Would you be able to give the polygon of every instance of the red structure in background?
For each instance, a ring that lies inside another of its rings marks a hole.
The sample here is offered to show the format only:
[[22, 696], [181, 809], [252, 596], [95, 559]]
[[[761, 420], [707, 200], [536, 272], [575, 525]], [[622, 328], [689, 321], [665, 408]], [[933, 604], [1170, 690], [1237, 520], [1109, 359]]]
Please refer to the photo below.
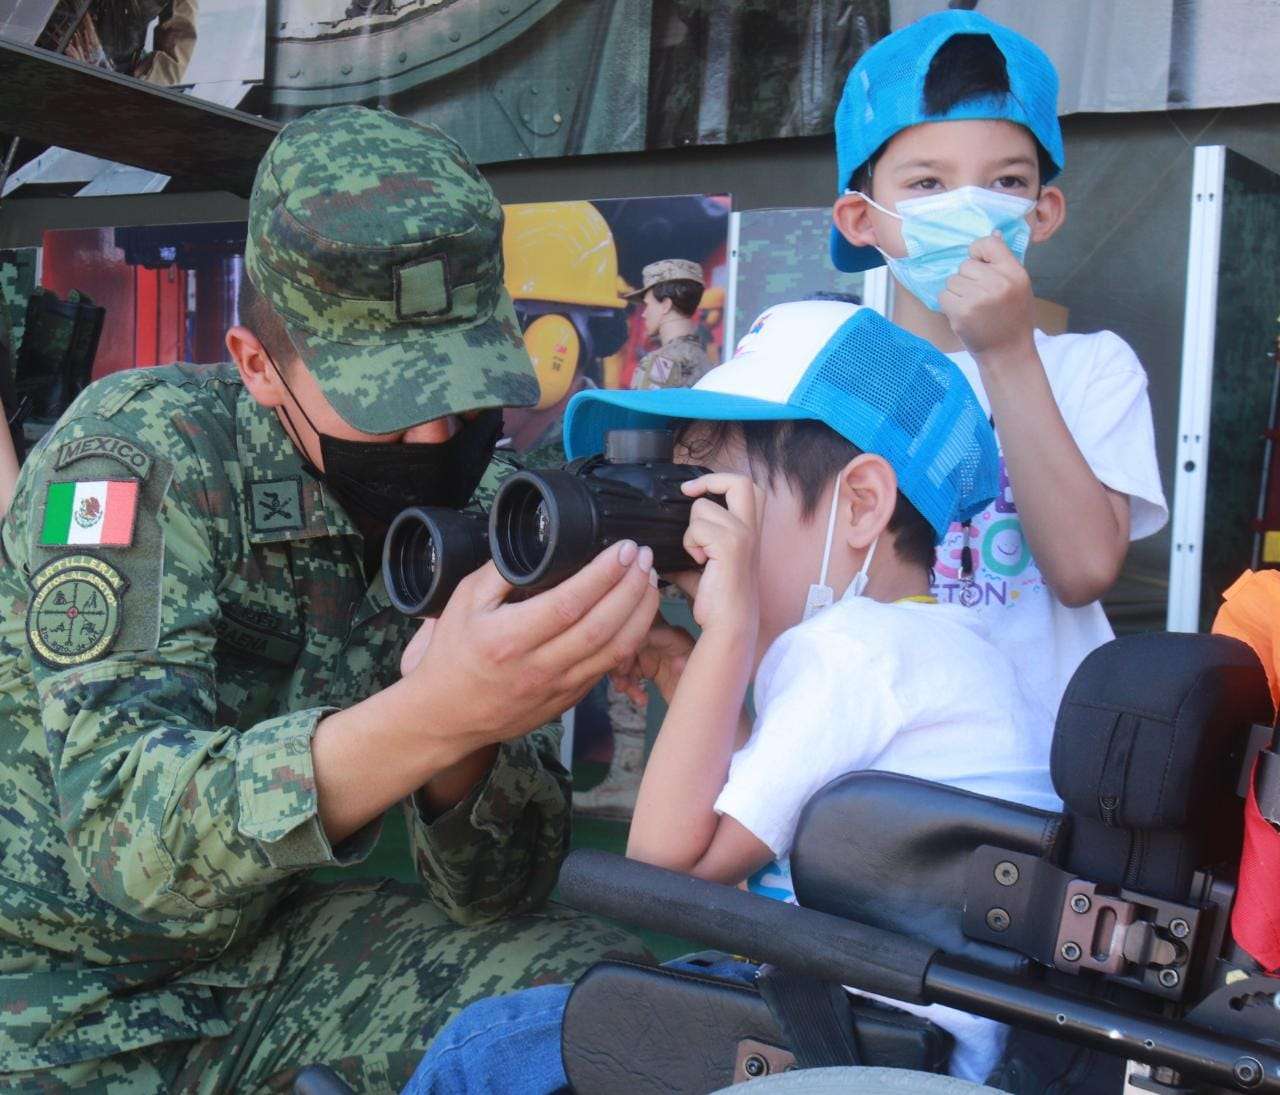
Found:
[[72, 289], [85, 293], [106, 310], [102, 335], [92, 372], [93, 379], [124, 369], [183, 361], [213, 362], [225, 359], [224, 336], [235, 320], [235, 299], [244, 235], [243, 223], [219, 224], [59, 230], [44, 233], [42, 285], [64, 299]]
[[171, 266], [155, 270], [139, 266], [130, 268], [135, 276], [134, 313], [134, 365], [151, 366], [184, 360], [186, 318], [187, 272]]
[[133, 367], [137, 361], [136, 347], [138, 327], [137, 310], [137, 270], [125, 263], [123, 253], [114, 246], [112, 228], [49, 231], [44, 234], [41, 284], [65, 299], [70, 290], [80, 290], [106, 309], [102, 335], [92, 374], [95, 379], [112, 372]]

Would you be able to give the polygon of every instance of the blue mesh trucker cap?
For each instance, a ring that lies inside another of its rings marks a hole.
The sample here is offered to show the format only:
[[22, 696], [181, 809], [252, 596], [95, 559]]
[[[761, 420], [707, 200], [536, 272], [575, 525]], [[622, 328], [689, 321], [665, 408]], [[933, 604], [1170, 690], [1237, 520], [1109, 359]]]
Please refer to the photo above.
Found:
[[744, 421], [814, 420], [824, 423], [863, 451], [880, 455], [895, 469], [899, 488], [929, 523], [940, 541], [954, 521], [967, 522], [998, 494], [998, 452], [993, 431], [966, 378], [954, 363], [924, 340], [901, 329], [868, 308], [835, 301], [807, 301], [777, 305], [759, 315], [728, 361], [705, 374], [692, 388], [637, 391], [594, 389], [580, 392], [569, 402], [564, 419], [564, 448], [571, 459], [603, 451], [606, 432], [616, 429], [667, 429], [679, 420]]
[[[1028, 39], [978, 13], [959, 9], [934, 13], [881, 39], [860, 58], [848, 77], [835, 116], [838, 194], [846, 190], [855, 171], [867, 162], [882, 145], [899, 132], [917, 124], [949, 120], [982, 119], [1005, 120], [1025, 126], [1046, 150], [1056, 175], [1064, 167], [1064, 149], [1057, 114], [1058, 76], [1049, 56]], [[1004, 58], [1010, 87], [1008, 94], [984, 95], [959, 103], [942, 115], [925, 114], [924, 92], [926, 77], [936, 52], [955, 35], [988, 35]], [[855, 272], [883, 265], [883, 258], [874, 247], [853, 247], [833, 226], [830, 243], [832, 263], [842, 271]]]

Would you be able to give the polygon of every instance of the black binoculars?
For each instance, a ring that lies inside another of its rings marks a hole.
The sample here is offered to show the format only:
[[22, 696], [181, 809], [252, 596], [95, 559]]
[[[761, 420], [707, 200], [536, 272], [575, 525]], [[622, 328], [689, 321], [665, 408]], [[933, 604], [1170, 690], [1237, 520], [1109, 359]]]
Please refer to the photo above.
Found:
[[501, 484], [489, 513], [438, 508], [411, 508], [401, 513], [390, 526], [383, 549], [383, 575], [392, 602], [399, 611], [413, 617], [439, 614], [461, 580], [491, 557], [505, 580], [528, 592], [550, 588], [572, 575], [608, 546], [628, 538], [651, 548], [658, 572], [696, 569], [698, 565], [682, 546], [693, 500], [682, 493], [681, 484], [709, 473], [707, 468], [673, 462], [673, 434], [662, 430], [617, 430], [606, 433], [604, 453], [572, 461], [560, 470], [516, 472]]

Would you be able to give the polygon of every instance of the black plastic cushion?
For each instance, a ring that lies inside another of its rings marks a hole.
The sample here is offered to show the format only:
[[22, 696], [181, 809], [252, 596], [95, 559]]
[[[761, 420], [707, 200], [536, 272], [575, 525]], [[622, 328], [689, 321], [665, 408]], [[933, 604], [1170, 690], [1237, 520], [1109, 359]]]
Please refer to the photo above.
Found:
[[1062, 845], [1065, 822], [1062, 816], [899, 774], [864, 770], [839, 778], [814, 797], [803, 812], [791, 858], [793, 884], [801, 905], [896, 932], [1004, 971], [1022, 971], [1030, 961], [1011, 951], [966, 938], [961, 928], [970, 853], [981, 845], [992, 845], [1055, 860]]

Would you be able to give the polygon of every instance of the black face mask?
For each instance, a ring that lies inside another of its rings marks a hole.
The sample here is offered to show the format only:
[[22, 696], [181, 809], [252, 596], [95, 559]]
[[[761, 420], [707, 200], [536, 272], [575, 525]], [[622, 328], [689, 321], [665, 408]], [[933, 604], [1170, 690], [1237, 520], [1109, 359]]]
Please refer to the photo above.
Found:
[[315, 473], [344, 505], [357, 510], [375, 522], [388, 525], [399, 513], [410, 506], [461, 508], [470, 500], [489, 463], [502, 427], [501, 409], [489, 409], [462, 423], [460, 429], [447, 441], [436, 443], [374, 443], [345, 440], [319, 433], [324, 471]]
[[303, 410], [303, 416], [318, 436], [324, 471], [306, 461], [306, 469], [329, 488], [353, 517], [361, 517], [385, 527], [403, 510], [412, 506], [462, 508], [470, 500], [490, 461], [502, 427], [502, 412], [499, 407], [482, 411], [470, 420], [462, 419], [460, 429], [447, 441], [435, 443], [381, 443], [344, 440], [319, 432]]

